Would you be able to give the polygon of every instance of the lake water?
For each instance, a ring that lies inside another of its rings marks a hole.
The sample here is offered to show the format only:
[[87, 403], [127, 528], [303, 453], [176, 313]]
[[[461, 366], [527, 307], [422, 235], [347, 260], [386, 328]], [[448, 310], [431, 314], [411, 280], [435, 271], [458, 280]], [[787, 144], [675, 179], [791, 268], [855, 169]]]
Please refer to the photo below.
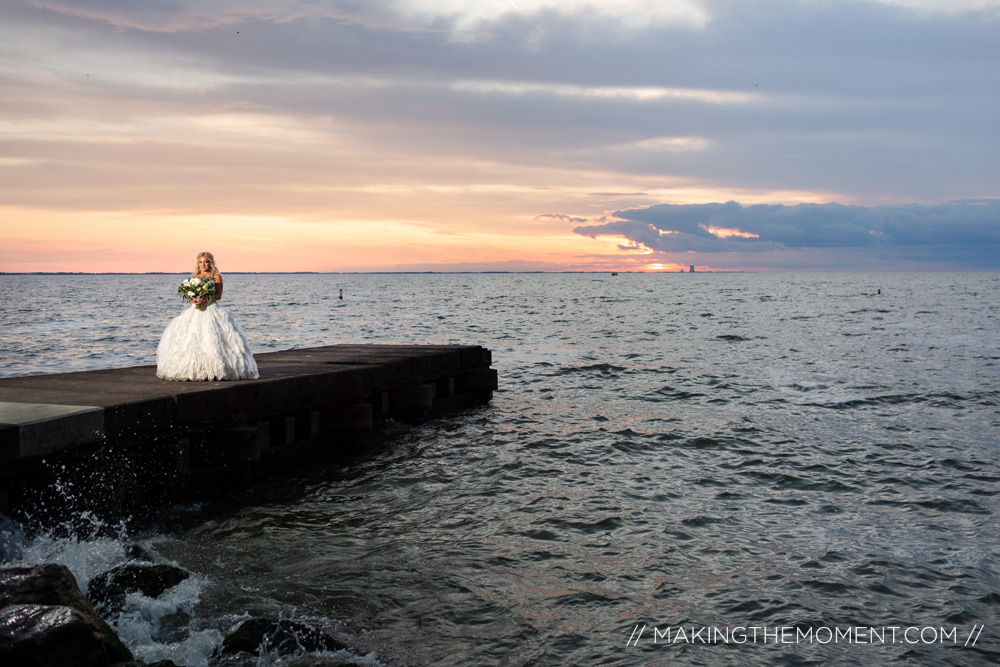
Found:
[[[115, 625], [139, 658], [204, 666], [225, 633], [249, 613], [300, 618], [335, 630], [369, 663], [391, 665], [887, 664], [997, 664], [1000, 651], [1000, 273], [978, 274], [621, 274], [227, 275], [224, 306], [242, 324], [255, 352], [347, 342], [480, 344], [492, 350], [501, 383], [490, 404], [413, 426], [389, 423], [377, 448], [347, 464], [287, 474], [228, 502], [171, 507], [158, 524], [55, 531], [8, 535], [8, 559], [65, 561], [84, 585], [94, 575], [125, 560], [124, 545], [132, 539], [197, 576], [162, 600], [133, 599]], [[6, 300], [0, 319], [0, 374], [7, 376], [154, 363], [158, 335], [183, 305], [174, 292], [182, 276], [0, 276]], [[181, 609], [191, 621], [165, 637], [162, 620]]]

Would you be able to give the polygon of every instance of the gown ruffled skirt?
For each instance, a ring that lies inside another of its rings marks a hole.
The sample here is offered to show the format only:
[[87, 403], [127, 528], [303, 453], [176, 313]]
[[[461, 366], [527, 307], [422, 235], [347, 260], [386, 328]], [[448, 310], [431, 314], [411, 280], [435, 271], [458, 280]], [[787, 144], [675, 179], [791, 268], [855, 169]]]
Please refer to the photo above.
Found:
[[259, 372], [242, 328], [227, 312], [213, 302], [203, 310], [190, 306], [170, 322], [164, 331], [157, 349], [157, 377], [167, 380], [187, 380], [191, 381], [251, 379], [259, 379]]

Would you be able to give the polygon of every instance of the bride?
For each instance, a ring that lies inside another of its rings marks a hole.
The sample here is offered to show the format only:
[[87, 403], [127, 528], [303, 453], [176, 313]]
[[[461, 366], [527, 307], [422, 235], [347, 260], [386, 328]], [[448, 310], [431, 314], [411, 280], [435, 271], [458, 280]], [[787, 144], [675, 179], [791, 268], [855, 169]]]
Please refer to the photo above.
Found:
[[196, 269], [192, 277], [209, 278], [215, 282], [216, 288], [214, 299], [191, 298], [192, 306], [171, 321], [164, 331], [157, 349], [157, 377], [167, 380], [226, 380], [259, 378], [259, 372], [242, 328], [228, 313], [216, 304], [223, 292], [223, 283], [211, 252], [202, 252], [196, 258]]

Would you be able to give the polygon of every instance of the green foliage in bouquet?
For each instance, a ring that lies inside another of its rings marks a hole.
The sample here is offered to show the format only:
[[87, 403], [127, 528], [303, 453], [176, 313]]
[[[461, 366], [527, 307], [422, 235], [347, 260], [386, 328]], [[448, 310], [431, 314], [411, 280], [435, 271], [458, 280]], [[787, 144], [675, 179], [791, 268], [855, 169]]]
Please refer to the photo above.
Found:
[[200, 305], [203, 307], [215, 299], [216, 291], [216, 283], [211, 278], [191, 277], [182, 282], [178, 289], [178, 293], [184, 298], [190, 301], [194, 299], [199, 298], [205, 302]]

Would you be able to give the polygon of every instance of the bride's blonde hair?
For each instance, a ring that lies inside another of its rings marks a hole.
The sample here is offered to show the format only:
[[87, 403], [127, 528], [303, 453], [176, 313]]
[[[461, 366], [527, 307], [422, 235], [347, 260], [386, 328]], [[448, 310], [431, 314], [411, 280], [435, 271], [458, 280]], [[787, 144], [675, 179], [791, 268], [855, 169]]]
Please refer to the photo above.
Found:
[[206, 251], [204, 252], [200, 252], [196, 257], [196, 262], [195, 269], [192, 275], [197, 275], [200, 270], [198, 263], [201, 258], [204, 257], [208, 259], [210, 272], [213, 275], [219, 273], [218, 268], [215, 263], [214, 257], [211, 252]]

